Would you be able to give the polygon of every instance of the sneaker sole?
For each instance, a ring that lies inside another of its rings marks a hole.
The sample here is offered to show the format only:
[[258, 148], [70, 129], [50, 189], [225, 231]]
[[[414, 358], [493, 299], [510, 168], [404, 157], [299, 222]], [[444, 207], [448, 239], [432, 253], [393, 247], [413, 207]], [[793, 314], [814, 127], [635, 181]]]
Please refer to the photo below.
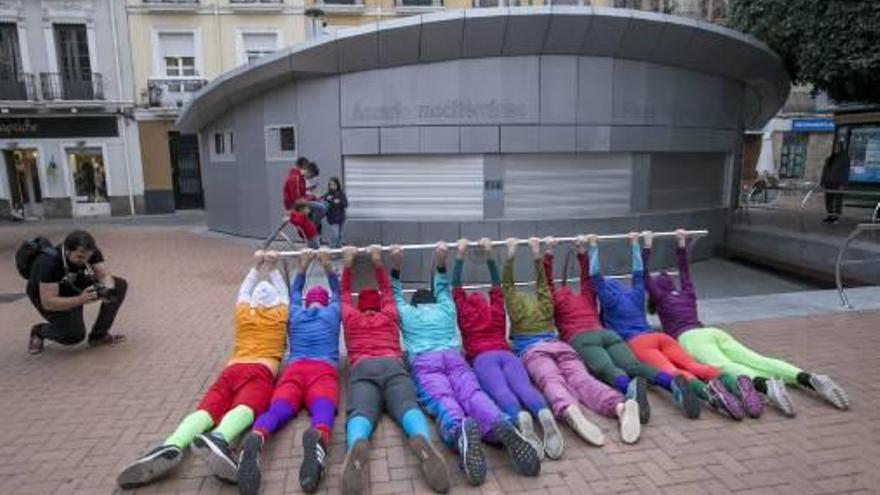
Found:
[[[300, 485], [305, 493], [314, 493], [318, 488], [322, 477], [321, 466], [317, 459], [317, 444], [320, 434], [311, 430], [307, 430], [302, 436], [304, 456], [300, 469], [299, 478]], [[318, 473], [315, 477], [316, 479], [312, 482], [312, 473]]]
[[[341, 490], [343, 495], [362, 495], [369, 486], [369, 472], [368, 443], [365, 441], [360, 441], [355, 444], [347, 455], [343, 465], [341, 485]], [[363, 459], [359, 468], [354, 460], [358, 458]]]
[[238, 476], [237, 478], [240, 495], [257, 495], [261, 484], [261, 471], [259, 465], [259, 460], [261, 444], [258, 438], [247, 436], [243, 444], [241, 458], [238, 468]]
[[600, 447], [604, 446], [605, 440], [604, 435], [599, 428], [585, 417], [582, 414], [569, 420], [569, 424], [574, 429], [576, 434], [582, 439], [593, 446]]
[[681, 375], [675, 377], [674, 382], [681, 391], [682, 396], [680, 406], [685, 417], [692, 419], [698, 419], [701, 411], [701, 405], [699, 399], [693, 391], [691, 390], [686, 381]]
[[524, 438], [517, 434], [516, 430], [512, 428], [503, 432], [501, 436], [501, 440], [509, 456], [513, 461], [515, 470], [521, 475], [533, 477], [539, 475], [540, 471], [540, 457], [538, 451]]
[[183, 455], [170, 459], [166, 458], [161, 455], [155, 457], [147, 460], [143, 460], [129, 466], [117, 477], [117, 484], [121, 487], [127, 489], [140, 487], [153, 481], [161, 477], [169, 472], [181, 462]]
[[639, 419], [641, 424], [648, 424], [651, 414], [650, 404], [649, 403], [647, 393], [647, 384], [645, 380], [637, 377], [636, 390], [636, 397], [635, 399], [639, 406]]
[[641, 426], [639, 414], [639, 406], [637, 402], [633, 400], [627, 400], [624, 404], [624, 410], [620, 420], [620, 431], [622, 443], [630, 444], [634, 444], [640, 439]]
[[721, 384], [718, 384], [715, 388], [721, 399], [723, 406], [726, 410], [730, 418], [739, 421], [743, 420], [745, 415], [743, 407], [737, 398]]
[[777, 389], [777, 394], [770, 394], [768, 389], [768, 396], [775, 407], [784, 415], [788, 417], [795, 417], [796, 415], [794, 405], [787, 391], [784, 386], [780, 389]]
[[537, 435], [535, 431], [534, 426], [530, 413], [526, 412], [524, 414], [528, 415], [529, 421], [522, 422], [518, 421], [517, 422], [520, 433], [532, 446], [538, 453], [539, 457], [543, 456], [544, 449], [542, 441]]
[[543, 440], [544, 450], [548, 458], [556, 460], [562, 457], [564, 450], [564, 438], [552, 414], [546, 415], [539, 415], [539, 420], [541, 424], [543, 432]]
[[834, 407], [840, 410], [849, 410], [849, 403], [848, 398], [841, 388], [829, 378], [826, 380], [819, 380], [818, 383], [819, 387], [815, 389], [823, 399]]
[[464, 431], [464, 436], [466, 443], [463, 458], [463, 467], [468, 483], [474, 486], [479, 486], [484, 483], [487, 472], [487, 462], [482, 448], [480, 432], [476, 424], [470, 421], [466, 421], [463, 425]]
[[431, 490], [437, 493], [445, 493], [449, 491], [451, 487], [450, 475], [445, 460], [432, 444], [421, 437], [415, 437], [410, 444], [419, 461], [420, 472], [423, 478]]
[[237, 483], [238, 476], [237, 467], [226, 460], [222, 452], [218, 449], [210, 442], [208, 442], [197, 436], [193, 441], [192, 448], [195, 454], [204, 460], [209, 466], [213, 475], [222, 481], [233, 484]]
[[737, 385], [740, 391], [742, 398], [742, 402], [746, 413], [752, 418], [756, 419], [760, 417], [763, 411], [763, 404], [756, 390], [755, 390], [751, 379], [747, 377], [743, 379], [737, 379]]

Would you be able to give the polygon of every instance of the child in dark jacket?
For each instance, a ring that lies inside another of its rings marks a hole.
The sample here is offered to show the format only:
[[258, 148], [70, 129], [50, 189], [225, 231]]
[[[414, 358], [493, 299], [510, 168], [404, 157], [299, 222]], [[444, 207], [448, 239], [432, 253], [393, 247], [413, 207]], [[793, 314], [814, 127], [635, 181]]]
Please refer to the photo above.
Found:
[[342, 246], [342, 242], [343, 226], [345, 222], [346, 209], [348, 205], [347, 198], [338, 177], [331, 177], [328, 182], [328, 192], [321, 198], [328, 206], [328, 210], [325, 218], [330, 227], [331, 239], [330, 243], [332, 248], [338, 248]]

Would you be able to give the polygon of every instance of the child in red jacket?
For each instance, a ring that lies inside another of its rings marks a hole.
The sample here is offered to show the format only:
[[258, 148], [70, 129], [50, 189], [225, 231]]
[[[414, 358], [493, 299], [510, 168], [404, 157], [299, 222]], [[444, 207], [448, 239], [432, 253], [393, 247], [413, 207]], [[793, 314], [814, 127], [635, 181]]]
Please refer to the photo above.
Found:
[[[563, 438], [553, 416], [540, 392], [534, 388], [522, 363], [511, 351], [506, 338], [506, 316], [498, 271], [492, 255], [492, 243], [487, 237], [480, 240], [481, 255], [486, 261], [492, 281], [488, 301], [484, 294], [477, 292], [467, 293], [461, 283], [461, 274], [468, 243], [466, 239], [459, 240], [457, 257], [453, 274], [453, 299], [456, 305], [457, 321], [461, 334], [466, 356], [470, 360], [481, 387], [510, 418], [517, 418], [518, 429], [535, 447], [539, 453], [543, 450], [550, 459], [559, 459], [563, 451]], [[533, 415], [541, 422], [543, 433], [543, 447], [534, 430]]]

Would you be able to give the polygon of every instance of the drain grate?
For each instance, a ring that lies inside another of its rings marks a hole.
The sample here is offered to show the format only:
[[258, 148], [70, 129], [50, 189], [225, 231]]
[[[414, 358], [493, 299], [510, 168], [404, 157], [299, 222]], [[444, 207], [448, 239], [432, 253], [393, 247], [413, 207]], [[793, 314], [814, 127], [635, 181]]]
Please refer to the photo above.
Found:
[[27, 295], [24, 293], [0, 293], [0, 304], [7, 303], [11, 303], [16, 301], [25, 297]]

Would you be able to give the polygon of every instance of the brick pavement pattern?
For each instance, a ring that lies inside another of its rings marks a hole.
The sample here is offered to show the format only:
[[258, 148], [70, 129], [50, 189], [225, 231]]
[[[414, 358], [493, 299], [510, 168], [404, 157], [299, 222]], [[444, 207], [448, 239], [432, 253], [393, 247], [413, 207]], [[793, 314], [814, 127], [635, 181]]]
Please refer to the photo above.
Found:
[[[188, 227], [99, 226], [92, 228], [110, 267], [131, 282], [128, 298], [115, 327], [129, 336], [128, 342], [116, 348], [65, 348], [48, 343], [42, 356], [26, 354], [27, 330], [39, 317], [26, 298], [0, 303], [0, 397], [3, 419], [0, 423], [0, 494], [120, 494], [114, 480], [121, 468], [166, 437], [185, 414], [191, 411], [225, 362], [230, 349], [233, 299], [255, 243], [229, 240]], [[853, 410], [841, 413], [800, 391], [791, 391], [799, 414], [790, 420], [769, 409], [761, 419], [735, 423], [705, 411], [697, 422], [684, 419], [661, 393], [651, 392], [653, 415], [637, 445], [622, 446], [610, 421], [593, 416], [610, 438], [604, 448], [590, 448], [566, 429], [564, 459], [544, 462], [541, 477], [530, 479], [517, 476], [498, 449], [488, 449], [491, 470], [483, 487], [469, 488], [455, 468], [453, 494], [565, 494], [572, 493], [767, 494], [880, 493], [880, 380], [880, 312], [862, 312], [743, 323], [730, 326], [731, 332], [751, 347], [833, 376], [850, 394]], [[372, 494], [430, 493], [421, 481], [398, 428], [386, 418], [379, 424], [371, 443]], [[297, 473], [302, 458], [300, 436], [309, 423], [304, 413], [272, 439], [265, 454], [263, 494], [299, 493]], [[190, 455], [173, 477], [130, 493], [238, 493], [209, 476], [207, 467]], [[36, 227], [3, 227], [0, 234], [0, 296], [20, 294], [24, 289], [11, 261], [16, 245], [38, 231]], [[330, 473], [319, 493], [338, 493], [344, 446], [343, 415], [338, 416], [330, 450]], [[43, 227], [42, 232], [61, 238], [62, 227]], [[86, 313], [93, 319], [96, 307], [89, 307]], [[457, 460], [447, 452], [451, 468]]]

